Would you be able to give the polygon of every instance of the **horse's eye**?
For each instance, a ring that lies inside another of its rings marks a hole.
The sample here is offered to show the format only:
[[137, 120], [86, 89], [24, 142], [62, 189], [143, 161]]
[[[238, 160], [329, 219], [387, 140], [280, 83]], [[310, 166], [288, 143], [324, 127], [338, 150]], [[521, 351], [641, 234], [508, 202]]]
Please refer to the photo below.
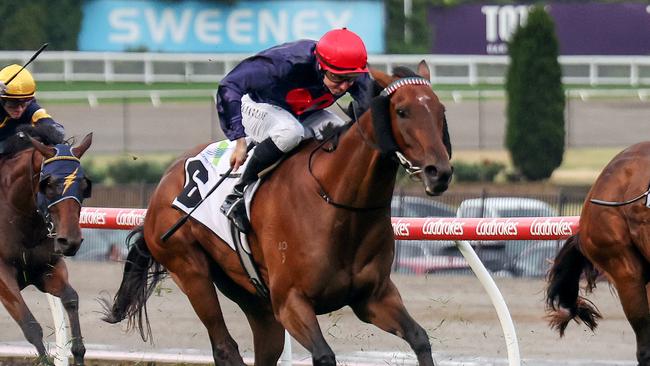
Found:
[[62, 190], [62, 186], [58, 184], [55, 183], [57, 182], [51, 179], [47, 179], [47, 180], [41, 183], [41, 188], [40, 186], [41, 191], [48, 199], [52, 199], [59, 194]]
[[399, 108], [397, 110], [396, 108], [396, 113], [399, 118], [407, 118], [408, 116], [407, 110]]

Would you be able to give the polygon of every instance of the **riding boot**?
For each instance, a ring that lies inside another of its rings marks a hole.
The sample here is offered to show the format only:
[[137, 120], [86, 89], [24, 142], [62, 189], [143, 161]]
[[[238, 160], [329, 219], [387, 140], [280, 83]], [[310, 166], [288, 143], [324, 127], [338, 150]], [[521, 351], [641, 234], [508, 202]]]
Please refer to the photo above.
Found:
[[221, 211], [225, 214], [242, 233], [248, 233], [250, 230], [250, 223], [247, 217], [244, 199], [244, 193], [247, 186], [257, 181], [259, 173], [279, 160], [284, 154], [269, 137], [256, 146], [240, 179], [235, 185], [231, 194], [226, 197], [221, 207]]

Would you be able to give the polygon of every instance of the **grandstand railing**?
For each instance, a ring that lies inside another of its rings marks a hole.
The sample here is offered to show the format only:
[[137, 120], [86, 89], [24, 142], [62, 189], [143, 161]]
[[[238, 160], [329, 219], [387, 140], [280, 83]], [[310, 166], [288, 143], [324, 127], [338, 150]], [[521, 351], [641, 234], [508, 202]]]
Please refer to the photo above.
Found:
[[[49, 51], [42, 54], [30, 67], [38, 80], [51, 81], [103, 81], [107, 82], [126, 81], [150, 83], [157, 82], [215, 82], [220, 80], [243, 59], [250, 54], [229, 54], [219, 53], [211, 54], [103, 52]], [[369, 63], [377, 68], [389, 70], [395, 65], [406, 65], [415, 66], [422, 59], [427, 61], [431, 69], [433, 84], [503, 84], [509, 61], [508, 56], [474, 55], [435, 55], [431, 54], [409, 55], [377, 55], [369, 55]], [[560, 56], [559, 61], [563, 70], [563, 81], [567, 84], [581, 84], [600, 85], [615, 84], [635, 86], [650, 84], [650, 56]], [[32, 55], [32, 51], [0, 51], [0, 64], [25, 63]]]

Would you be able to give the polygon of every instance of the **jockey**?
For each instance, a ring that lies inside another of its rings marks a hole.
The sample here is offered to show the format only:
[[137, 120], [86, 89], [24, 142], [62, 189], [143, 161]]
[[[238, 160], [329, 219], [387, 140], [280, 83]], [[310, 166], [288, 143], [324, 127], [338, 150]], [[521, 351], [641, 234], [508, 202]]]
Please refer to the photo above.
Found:
[[240, 179], [222, 205], [221, 210], [243, 233], [249, 232], [250, 227], [246, 214], [243, 196], [246, 186], [257, 181], [259, 173], [278, 161], [306, 138], [321, 137], [320, 128], [340, 126], [346, 123], [339, 117], [323, 108], [328, 107], [347, 92], [359, 103], [359, 114], [368, 108], [372, 82], [368, 73], [366, 48], [359, 36], [347, 29], [330, 30], [318, 42], [311, 40], [301, 40], [272, 47], [242, 61], [220, 83], [217, 92], [217, 109], [222, 129], [229, 140], [237, 142], [230, 163], [234, 171], [247, 160], [247, 147], [245, 139], [247, 135], [258, 143], [248, 164]]
[[[64, 127], [52, 119], [52, 118], [46, 111], [38, 105], [35, 99], [36, 84], [32, 75], [27, 69], [21, 70], [21, 65], [13, 64], [0, 70], [0, 104], [3, 106], [0, 109], [0, 154], [4, 149], [3, 141], [14, 134], [18, 126], [29, 124], [34, 125], [38, 124], [41, 125], [45, 124], [53, 126], [64, 137]], [[7, 81], [16, 75], [10, 82]]]

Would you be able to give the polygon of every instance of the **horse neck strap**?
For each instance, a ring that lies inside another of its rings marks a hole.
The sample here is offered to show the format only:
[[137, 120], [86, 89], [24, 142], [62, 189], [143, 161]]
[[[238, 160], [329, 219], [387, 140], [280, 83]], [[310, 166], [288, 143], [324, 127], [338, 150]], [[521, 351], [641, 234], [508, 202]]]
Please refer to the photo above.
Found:
[[394, 81], [381, 91], [380, 94], [382, 96], [389, 96], [401, 87], [408, 85], [425, 85], [430, 87], [431, 85], [430, 81], [424, 78], [420, 77], [404, 77], [406, 78], [401, 78]]

